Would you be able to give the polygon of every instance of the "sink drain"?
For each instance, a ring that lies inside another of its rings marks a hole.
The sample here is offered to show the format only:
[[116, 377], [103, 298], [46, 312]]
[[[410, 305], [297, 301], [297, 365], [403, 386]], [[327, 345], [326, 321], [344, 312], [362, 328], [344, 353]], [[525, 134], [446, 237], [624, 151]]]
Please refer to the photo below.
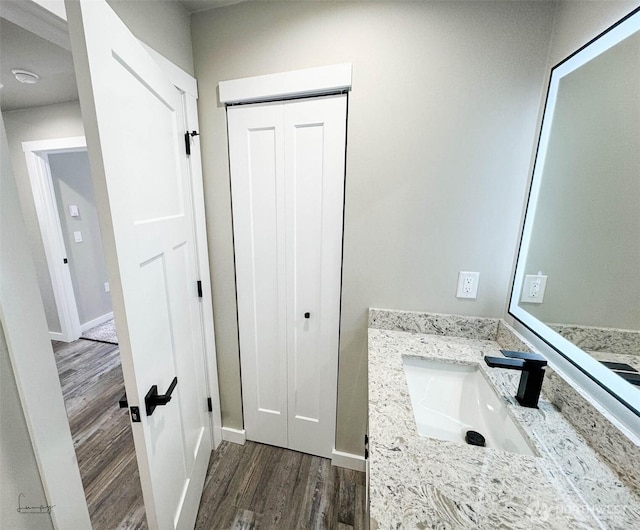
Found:
[[468, 430], [465, 436], [465, 440], [467, 444], [477, 446], [484, 447], [486, 443], [485, 437], [478, 432], [472, 430]]

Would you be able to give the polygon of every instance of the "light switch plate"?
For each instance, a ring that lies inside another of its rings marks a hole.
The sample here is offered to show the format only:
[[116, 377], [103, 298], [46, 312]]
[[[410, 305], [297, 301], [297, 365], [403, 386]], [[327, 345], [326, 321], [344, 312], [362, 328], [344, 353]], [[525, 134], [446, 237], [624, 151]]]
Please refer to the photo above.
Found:
[[69, 205], [69, 212], [71, 217], [78, 217], [79, 215], [79, 210], [77, 205]]
[[74, 231], [74, 240], [77, 244], [78, 243], [83, 241], [81, 232], [79, 231]]

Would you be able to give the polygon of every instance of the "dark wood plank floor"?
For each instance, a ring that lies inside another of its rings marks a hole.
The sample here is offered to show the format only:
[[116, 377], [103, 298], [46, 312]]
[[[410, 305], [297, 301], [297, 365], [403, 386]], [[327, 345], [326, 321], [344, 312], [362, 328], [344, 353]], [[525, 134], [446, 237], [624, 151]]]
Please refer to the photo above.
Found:
[[340, 530], [365, 528], [365, 474], [332, 466], [330, 460], [271, 446], [249, 442], [243, 446], [225, 442], [212, 455], [195, 528], [203, 530], [296, 529], [333, 529]]
[[[330, 460], [271, 446], [248, 442], [243, 446], [224, 441], [211, 457], [196, 524], [199, 530], [227, 530], [273, 529], [284, 530], [313, 529], [332, 529], [341, 530], [365, 528], [365, 474], [331, 466]], [[117, 402], [124, 390], [118, 347], [114, 345], [82, 340], [69, 344], [54, 341], [54, 350], [76, 452], [94, 530], [143, 529], [147, 527], [129, 419], [126, 411], [118, 408]]]
[[118, 345], [82, 340], [71, 343], [52, 341], [66, 408], [92, 524], [94, 530], [133, 529], [146, 529], [147, 525], [130, 423], [127, 411], [118, 407], [118, 401], [124, 390]]

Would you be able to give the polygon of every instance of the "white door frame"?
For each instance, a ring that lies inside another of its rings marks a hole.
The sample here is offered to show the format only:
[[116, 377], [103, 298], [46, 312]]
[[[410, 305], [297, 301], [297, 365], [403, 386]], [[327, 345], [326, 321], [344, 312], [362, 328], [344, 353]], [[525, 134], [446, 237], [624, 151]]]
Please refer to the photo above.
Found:
[[112, 312], [92, 321], [82, 324], [79, 319], [76, 296], [72, 283], [69, 266], [64, 260], [68, 258], [55, 194], [50, 166], [49, 155], [64, 153], [86, 152], [86, 141], [84, 137], [71, 137], [47, 140], [22, 142], [22, 147], [24, 152], [36, 211], [60, 325], [61, 332], [49, 331], [50, 339], [68, 342], [72, 342], [78, 339], [84, 331], [114, 317]]
[[[54, 528], [90, 528], [87, 507], [81, 483], [58, 378], [53, 356], [44, 355], [43, 347], [30, 347], [25, 338], [34, 336], [33, 331], [26, 335], [22, 333], [24, 345], [17, 356], [12, 356], [14, 373], [25, 415], [29, 424], [32, 441], [38, 461], [41, 477], [49, 503], [59, 507], [52, 513]], [[211, 418], [214, 447], [218, 447], [221, 442], [221, 419], [214, 334], [210, 276], [201, 274], [203, 292], [202, 307], [202, 317], [204, 321], [208, 382], [213, 408]], [[196, 223], [198, 262], [201, 271], [209, 271], [203, 188], [199, 140], [193, 141], [190, 165], [193, 183], [194, 217]], [[29, 30], [52, 42], [48, 29], [66, 25], [63, 0], [52, 0], [45, 6], [38, 5], [41, 1], [32, 1], [34, 14]], [[155, 52], [151, 55], [156, 59], [178, 88], [193, 97], [187, 99], [187, 118], [190, 130], [198, 130], [195, 83], [186, 81], [193, 78]], [[23, 300], [25, 304], [0, 304], [3, 310], [3, 324], [8, 343], [14, 334], [22, 331], [17, 325], [28, 311], [28, 301], [23, 294], [16, 300]], [[59, 431], [69, 434], [56, 440], [52, 449], [52, 434]], [[33, 366], [37, 367], [38, 378], [30, 370]], [[46, 324], [43, 317], [41, 327], [45, 332]], [[13, 258], [19, 260], [21, 255], [15, 254]], [[27, 286], [35, 283], [35, 274], [32, 280]], [[10, 354], [13, 350], [13, 345], [9, 343]], [[46, 377], [47, 385], [41, 383]], [[28, 12], [27, 19], [33, 15]], [[191, 83], [190, 88], [184, 83]]]
[[82, 530], [91, 528], [90, 520], [66, 412], [36, 275], [10, 161], [3, 123], [0, 118], [0, 141], [2, 149], [2, 179], [0, 236], [2, 243], [0, 247], [0, 317], [4, 329], [13, 371], [48, 505], [56, 506], [50, 511], [53, 527], [62, 529], [71, 528]]

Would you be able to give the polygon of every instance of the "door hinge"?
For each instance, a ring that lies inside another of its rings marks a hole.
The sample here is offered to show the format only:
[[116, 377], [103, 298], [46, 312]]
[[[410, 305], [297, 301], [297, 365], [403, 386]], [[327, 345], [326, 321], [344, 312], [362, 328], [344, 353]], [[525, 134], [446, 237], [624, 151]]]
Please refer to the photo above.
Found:
[[200, 134], [196, 131], [190, 131], [192, 132], [187, 131], [184, 136], [185, 140], [185, 146], [186, 154], [189, 155], [191, 154], [191, 137], [197, 136]]
[[369, 457], [369, 438], [367, 434], [365, 434], [364, 437], [364, 447], [365, 445], [364, 453], [364, 457], [366, 461]]
[[201, 298], [203, 297], [202, 287], [202, 283], [199, 279], [197, 282], [197, 289], [198, 297]]
[[213, 411], [212, 402], [211, 396], [207, 398], [207, 403], [208, 411], [211, 412]]

